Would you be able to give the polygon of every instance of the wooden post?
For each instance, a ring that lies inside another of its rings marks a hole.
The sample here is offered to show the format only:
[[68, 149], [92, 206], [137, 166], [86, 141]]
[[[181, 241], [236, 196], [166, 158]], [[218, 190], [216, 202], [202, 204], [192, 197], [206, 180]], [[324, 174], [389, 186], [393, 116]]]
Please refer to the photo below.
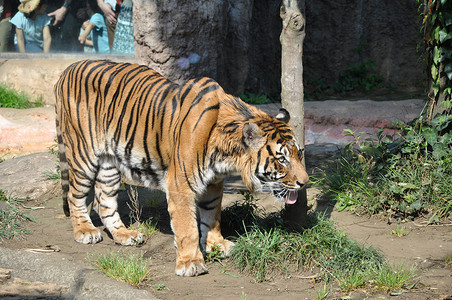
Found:
[[[280, 9], [280, 16], [282, 20], [282, 31], [280, 36], [280, 40], [282, 48], [281, 77], [281, 95], [282, 105], [291, 115], [291, 119], [290, 123], [294, 131], [297, 140], [302, 147], [304, 147], [304, 136], [305, 132], [304, 123], [304, 109], [303, 100], [304, 96], [303, 83], [303, 66], [302, 61], [303, 47], [303, 43], [305, 36], [305, 4], [304, 0], [283, 0]], [[292, 205], [286, 205], [286, 214], [285, 218], [288, 223], [294, 225], [305, 225], [307, 218], [307, 199], [306, 188], [299, 193], [297, 202]], [[305, 163], [303, 157], [303, 165]]]

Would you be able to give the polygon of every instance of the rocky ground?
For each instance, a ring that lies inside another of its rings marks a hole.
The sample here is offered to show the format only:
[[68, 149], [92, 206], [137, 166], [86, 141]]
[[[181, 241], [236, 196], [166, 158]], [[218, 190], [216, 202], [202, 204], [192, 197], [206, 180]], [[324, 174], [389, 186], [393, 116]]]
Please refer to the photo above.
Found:
[[[161, 194], [139, 189], [140, 199], [158, 199], [159, 204], [148, 210], [151, 214], [159, 216], [159, 232], [140, 247], [123, 247], [116, 245], [104, 232], [104, 240], [98, 245], [80, 245], [73, 241], [70, 220], [62, 214], [60, 189], [54, 181], [45, 179], [50, 172], [54, 172], [57, 166], [56, 157], [46, 151], [54, 143], [53, 107], [39, 109], [20, 111], [0, 109], [0, 150], [2, 154], [17, 157], [0, 163], [0, 189], [12, 194], [29, 198], [25, 205], [35, 221], [26, 225], [31, 233], [21, 238], [0, 241], [0, 297], [15, 299], [34, 299], [38, 298], [61, 299], [173, 299], [177, 298], [188, 299], [211, 298], [226, 299], [311, 299], [315, 293], [316, 283], [310, 279], [311, 273], [304, 271], [287, 278], [276, 276], [271, 282], [257, 283], [248, 275], [241, 273], [225, 260], [224, 265], [209, 262], [209, 274], [195, 278], [181, 278], [174, 275], [175, 252], [164, 199]], [[338, 213], [331, 204], [316, 200], [317, 189], [310, 187], [308, 191], [309, 202], [313, 210], [324, 210], [350, 237], [367, 246], [371, 245], [381, 249], [390, 262], [416, 265], [418, 269], [415, 288], [403, 291], [396, 299], [452, 299], [452, 269], [444, 263], [445, 257], [452, 254], [452, 228], [448, 226], [427, 226], [420, 220], [406, 224], [407, 235], [399, 238], [390, 233], [395, 226], [377, 218], [359, 217], [344, 212]], [[413, 119], [422, 108], [422, 101], [417, 100], [394, 102], [354, 101], [306, 102], [307, 138], [306, 158], [309, 170], [333, 155], [337, 149], [347, 142], [342, 136], [343, 127], [361, 131], [375, 132], [380, 125], [391, 131], [390, 122]], [[116, 281], [98, 273], [86, 260], [92, 253], [105, 253], [112, 250], [144, 254], [151, 261], [150, 282], [138, 289]], [[348, 295], [336, 289], [330, 296], [338, 298], [345, 297], [352, 299], [380, 299], [393, 297], [384, 291], [373, 294], [368, 291], [356, 291]], [[237, 191], [243, 187], [240, 181], [234, 180], [227, 183], [224, 206], [243, 198]], [[260, 205], [270, 212], [282, 208], [268, 195], [258, 195]], [[43, 138], [33, 143], [36, 148], [28, 148], [27, 143], [33, 138]], [[121, 197], [128, 197], [124, 191]], [[277, 107], [269, 106], [266, 110]]]

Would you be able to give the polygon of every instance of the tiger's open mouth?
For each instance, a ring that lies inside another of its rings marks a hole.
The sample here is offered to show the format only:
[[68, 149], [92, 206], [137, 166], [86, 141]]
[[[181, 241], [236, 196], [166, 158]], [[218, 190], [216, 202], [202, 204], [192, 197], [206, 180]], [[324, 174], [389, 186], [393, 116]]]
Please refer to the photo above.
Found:
[[273, 193], [276, 199], [287, 204], [291, 205], [295, 203], [296, 203], [298, 195], [298, 191], [280, 190], [274, 190]]

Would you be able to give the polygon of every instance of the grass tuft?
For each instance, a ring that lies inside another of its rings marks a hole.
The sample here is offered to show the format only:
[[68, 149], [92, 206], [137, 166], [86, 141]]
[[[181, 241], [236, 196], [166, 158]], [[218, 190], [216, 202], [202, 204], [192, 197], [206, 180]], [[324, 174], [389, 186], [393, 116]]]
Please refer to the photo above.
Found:
[[385, 264], [374, 271], [373, 280], [373, 285], [381, 289], [388, 290], [388, 291], [402, 288], [406, 286], [408, 282], [414, 278], [416, 274], [414, 267], [410, 267], [408, 268], [401, 264], [397, 266]]
[[5, 108], [13, 108], [22, 109], [38, 107], [42, 107], [44, 104], [42, 97], [38, 98], [37, 101], [31, 101], [29, 97], [24, 93], [20, 93], [8, 87], [4, 84], [0, 83], [0, 107]]
[[20, 208], [21, 204], [24, 200], [17, 197], [11, 196], [7, 196], [5, 192], [0, 189], [0, 239], [10, 239], [16, 237], [21, 237], [25, 234], [27, 234], [30, 232], [24, 227], [24, 223], [31, 221], [34, 221], [33, 218], [26, 213]]
[[[242, 232], [236, 238], [234, 247], [231, 253], [231, 261], [242, 271], [252, 274], [257, 282], [270, 280], [277, 274], [288, 277], [297, 272], [310, 268], [317, 268], [320, 272], [320, 278], [326, 284], [332, 281], [336, 282], [343, 291], [349, 291], [360, 288], [367, 287], [377, 286], [376, 278], [383, 278], [378, 281], [378, 286], [390, 290], [403, 286], [413, 277], [414, 269], [407, 270], [403, 265], [398, 268], [389, 267], [381, 251], [375, 248], [362, 246], [347, 237], [344, 231], [337, 230], [333, 222], [327, 218], [316, 213], [308, 213], [307, 228], [300, 230], [289, 230], [285, 226], [281, 215], [273, 214], [265, 217], [255, 203], [256, 199], [245, 193], [245, 203], [241, 205], [237, 203], [229, 208], [228, 214], [235, 216], [244, 215], [248, 217], [247, 221], [255, 224], [242, 222]], [[394, 270], [399, 274], [403, 274], [395, 285], [396, 280], [383, 280], [389, 276], [387, 270]], [[330, 293], [326, 285], [324, 289], [319, 289], [316, 298], [321, 299]], [[244, 214], [244, 206], [251, 210]]]
[[94, 254], [88, 257], [88, 261], [99, 271], [119, 281], [122, 281], [131, 285], [138, 286], [142, 284], [148, 280], [149, 273], [148, 268], [150, 261], [142, 256], [144, 255], [127, 255], [120, 253], [115, 253], [112, 251], [106, 254]]
[[286, 276], [299, 270], [304, 266], [317, 266], [322, 270], [325, 279], [338, 278], [340, 274], [353, 273], [357, 266], [368, 268], [375, 268], [383, 264], [383, 257], [379, 250], [359, 246], [356, 242], [349, 239], [343, 231], [336, 230], [332, 222], [326, 218], [315, 214], [309, 214], [311, 226], [302, 232], [289, 231], [279, 225], [266, 227], [256, 225], [246, 230], [244, 235], [239, 236], [232, 251], [232, 261], [243, 271], [252, 273], [257, 281], [269, 280], [275, 272]]

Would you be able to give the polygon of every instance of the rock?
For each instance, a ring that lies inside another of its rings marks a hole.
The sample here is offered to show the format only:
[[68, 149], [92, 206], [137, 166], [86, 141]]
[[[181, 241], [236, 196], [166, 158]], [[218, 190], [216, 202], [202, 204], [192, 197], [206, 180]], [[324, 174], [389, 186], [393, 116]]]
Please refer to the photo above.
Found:
[[8, 269], [0, 268], [0, 283], [6, 282], [7, 280], [11, 278], [11, 274], [12, 270], [10, 269]]
[[10, 281], [6, 283], [1, 286], [0, 297], [20, 297], [18, 298], [24, 297], [26, 300], [29, 296], [34, 298], [37, 295], [45, 295], [44, 298], [49, 298], [53, 299], [62, 295], [62, 293], [68, 291], [68, 286], [65, 286], [53, 283], [49, 283], [37, 281], [33, 281], [26, 280], [19, 278], [15, 278]]
[[0, 157], [6, 155], [32, 153], [44, 151], [55, 143], [56, 132], [55, 121], [55, 108], [51, 106], [36, 108], [26, 109], [0, 108]]
[[50, 193], [56, 193], [60, 192], [60, 186], [58, 182], [54, 180], [46, 180], [46, 172], [51, 173], [56, 173], [58, 164], [56, 156], [46, 152], [27, 155], [12, 159], [0, 163], [0, 189], [4, 191], [9, 196], [15, 196], [22, 198], [38, 199]]

